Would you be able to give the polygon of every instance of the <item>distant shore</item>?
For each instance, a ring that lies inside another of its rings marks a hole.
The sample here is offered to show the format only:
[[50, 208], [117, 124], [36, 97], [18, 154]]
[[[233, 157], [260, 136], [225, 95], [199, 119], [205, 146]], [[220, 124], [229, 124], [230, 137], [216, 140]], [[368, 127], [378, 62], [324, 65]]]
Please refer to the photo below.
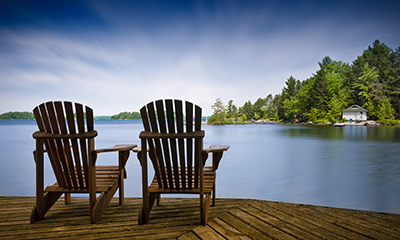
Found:
[[[288, 123], [282, 122], [278, 122], [267, 120], [256, 120], [258, 121], [252, 120], [254, 121], [249, 121], [246, 123], [251, 124], [273, 124], [292, 125], [328, 125], [333, 126], [336, 124], [332, 123], [321, 123], [303, 122], [299, 123], [287, 122]], [[344, 126], [400, 126], [400, 121], [399, 124], [391, 125], [381, 124], [375, 121], [369, 120], [368, 121], [354, 122], [346, 122], [340, 123]], [[237, 123], [233, 122], [225, 125], [236, 125], [243, 124], [241, 121], [241, 123]], [[207, 124], [206, 122], [202, 122], [202, 124]], [[216, 125], [224, 125], [222, 124], [215, 124]], [[214, 124], [210, 124], [210, 125], [214, 125]]]

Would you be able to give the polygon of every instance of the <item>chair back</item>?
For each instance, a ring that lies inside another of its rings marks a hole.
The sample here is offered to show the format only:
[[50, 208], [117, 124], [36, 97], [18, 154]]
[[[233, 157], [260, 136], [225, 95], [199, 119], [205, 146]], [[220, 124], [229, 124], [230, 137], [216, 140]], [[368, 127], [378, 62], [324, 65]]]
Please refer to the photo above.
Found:
[[201, 153], [204, 134], [200, 137], [194, 138], [190, 133], [201, 131], [201, 108], [187, 101], [183, 104], [181, 100], [173, 100], [170, 99], [151, 102], [142, 107], [140, 111], [145, 132], [165, 134], [167, 133], [169, 137], [155, 138], [148, 139], [149, 151], [149, 155], [153, 165], [157, 182], [159, 187], [164, 188], [180, 190], [198, 188], [203, 166], [201, 158]]
[[88, 171], [89, 157], [88, 141], [94, 140], [92, 139], [68, 138], [74, 134], [94, 131], [93, 111], [90, 107], [84, 106], [80, 103], [76, 103], [56, 101], [44, 103], [34, 108], [33, 112], [40, 132], [50, 133], [57, 136], [66, 135], [58, 138], [54, 138], [50, 137], [44, 140], [44, 144], [56, 178], [57, 182], [60, 187], [71, 189], [89, 189], [89, 175]]

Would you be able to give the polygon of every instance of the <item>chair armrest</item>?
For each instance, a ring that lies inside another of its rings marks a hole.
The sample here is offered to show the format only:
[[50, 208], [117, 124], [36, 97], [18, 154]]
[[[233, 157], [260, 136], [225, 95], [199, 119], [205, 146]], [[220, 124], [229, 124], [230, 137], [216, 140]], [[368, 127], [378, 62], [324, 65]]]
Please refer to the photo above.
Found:
[[224, 151], [226, 151], [231, 147], [228, 145], [211, 145], [210, 148], [202, 150], [203, 162], [203, 167], [208, 157], [208, 153], [212, 153], [212, 167], [214, 171], [217, 170]]
[[[138, 145], [131, 144], [133, 145], [127, 144], [119, 144], [121, 145], [117, 145], [113, 146], [115, 147], [92, 150], [91, 153], [95, 163], [96, 161], [98, 152], [99, 153], [110, 152], [114, 152], [118, 151], [119, 153], [119, 167], [120, 169], [124, 169], [127, 161], [129, 157], [130, 150], [136, 147]], [[125, 172], [125, 176], [126, 178], [126, 174]]]
[[211, 145], [210, 148], [204, 149], [203, 150], [204, 152], [208, 153], [221, 152], [226, 151], [231, 147], [228, 145]]
[[[141, 146], [139, 146], [132, 149], [132, 151], [136, 153], [138, 153], [142, 151], [141, 148]], [[147, 153], [150, 149], [149, 146], [148, 148], [147, 146]]]
[[[141, 165], [142, 167], [141, 159], [142, 149], [141, 151], [141, 146], [137, 147], [136, 147], [131, 150], [136, 153], [137, 153], [137, 158], [139, 161], [139, 162]], [[149, 152], [150, 148], [148, 146], [147, 148], [147, 152]]]
[[93, 150], [94, 152], [99, 153], [107, 152], [124, 151], [128, 151], [133, 149], [138, 146], [134, 144], [121, 144], [117, 145], [113, 146], [115, 147], [99, 149]]
[[136, 153], [142, 152], [141, 151], [141, 147], [139, 146], [136, 147], [131, 150]]

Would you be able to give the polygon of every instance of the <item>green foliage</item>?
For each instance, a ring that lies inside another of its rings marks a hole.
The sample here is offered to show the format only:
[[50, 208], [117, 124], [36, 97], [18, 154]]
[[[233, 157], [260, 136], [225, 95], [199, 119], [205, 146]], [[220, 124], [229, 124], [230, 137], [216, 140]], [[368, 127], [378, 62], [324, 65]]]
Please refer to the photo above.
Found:
[[342, 114], [341, 111], [343, 108], [343, 104], [338, 97], [339, 96], [335, 96], [329, 101], [328, 106], [329, 110], [326, 116], [329, 121], [333, 123], [340, 120]]
[[[208, 120], [208, 123], [211, 124], [225, 124], [226, 118], [226, 110], [224, 105], [221, 99], [219, 98], [217, 98], [214, 104], [211, 106], [213, 110], [213, 113]], [[231, 111], [233, 111], [233, 101], [229, 103], [231, 103]]]
[[279, 117], [277, 113], [275, 113], [273, 120], [275, 122], [280, 122], [280, 121]]
[[378, 106], [379, 110], [377, 113], [378, 120], [382, 120], [386, 119], [389, 120], [393, 120], [394, 118], [393, 113], [394, 115], [394, 110], [389, 100], [387, 99], [383, 100], [381, 100], [378, 102]]
[[381, 119], [383, 120], [378, 120], [377, 122], [384, 125], [399, 125], [400, 123], [400, 121], [399, 120], [387, 119]]
[[369, 118], [373, 120], [398, 119], [400, 115], [400, 47], [394, 51], [377, 40], [350, 65], [339, 61], [335, 61], [326, 55], [318, 64], [320, 69], [308, 79], [300, 81], [291, 76], [286, 81], [281, 93], [274, 96], [270, 94], [265, 98], [259, 98], [253, 105], [249, 100], [237, 109], [231, 99], [225, 112], [228, 118], [234, 117], [234, 119], [240, 122], [248, 120], [273, 119], [278, 122], [280, 118], [285, 121], [290, 119], [311, 121], [315, 123], [339, 122], [342, 115], [341, 111], [349, 106], [356, 104], [368, 110]]
[[298, 101], [297, 97], [291, 97], [287, 99], [283, 102], [283, 107], [285, 111], [285, 118], [288, 119], [292, 119], [296, 118], [297, 114], [301, 111], [300, 110], [298, 107]]
[[216, 122], [217, 120], [217, 118], [214, 114], [210, 116], [207, 121], [208, 124], [212, 124]]
[[267, 99], [267, 110], [266, 112], [267, 118], [274, 118], [277, 113], [279, 105], [280, 97], [282, 95], [278, 94], [276, 94], [272, 99], [272, 95], [270, 94], [269, 94], [266, 99]]
[[141, 119], [141, 116], [139, 112], [121, 112], [121, 113], [114, 115], [111, 116], [111, 119], [114, 120], [128, 120], [137, 119]]
[[245, 122], [248, 118], [249, 120], [253, 119], [254, 115], [254, 108], [251, 102], [250, 101], [246, 101], [248, 102], [245, 102], [243, 106], [239, 108], [239, 114], [242, 115], [246, 115], [246, 120], [244, 120]]
[[315, 108], [311, 108], [310, 113], [309, 112], [308, 117], [309, 121], [314, 122], [312, 123], [316, 123], [318, 118], [319, 110]]
[[109, 116], [97, 116], [96, 115], [95, 120], [111, 120], [111, 117]]
[[35, 115], [31, 112], [27, 112], [25, 111], [23, 112], [19, 112], [15, 111], [17, 112], [9, 112], [1, 114], [0, 115], [0, 119], [5, 120], [30, 120], [35, 119], [34, 116]]
[[[279, 104], [277, 112], [279, 117], [283, 119], [290, 119], [294, 118], [292, 116], [293, 112], [287, 112], [289, 109], [289, 111], [293, 110], [294, 106], [293, 108], [291, 101], [292, 101], [291, 98], [298, 98], [298, 95], [302, 85], [298, 79], [297, 81], [294, 77], [290, 76], [285, 83], [286, 85], [287, 86], [282, 89], [282, 92], [279, 99]], [[297, 101], [295, 109], [298, 109], [298, 103]], [[286, 100], [286, 105], [284, 104], [285, 102]]]
[[227, 116], [228, 117], [232, 118], [233, 117], [237, 115], [238, 111], [237, 107], [235, 107], [237, 106], [233, 104], [233, 100], [229, 100], [228, 105], [226, 110]]

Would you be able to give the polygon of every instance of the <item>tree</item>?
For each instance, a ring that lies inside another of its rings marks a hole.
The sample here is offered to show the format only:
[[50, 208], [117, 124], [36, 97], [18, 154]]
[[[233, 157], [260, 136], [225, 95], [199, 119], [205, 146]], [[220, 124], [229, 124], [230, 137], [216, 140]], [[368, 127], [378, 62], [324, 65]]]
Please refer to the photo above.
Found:
[[[347, 98], [344, 86], [344, 82], [346, 75], [350, 70], [350, 66], [347, 64], [340, 61], [333, 61], [330, 57], [325, 57], [322, 61], [318, 63], [321, 69], [312, 77], [302, 82], [302, 87], [298, 95], [300, 111], [306, 116], [314, 118], [316, 117], [315, 110], [318, 110], [318, 118], [327, 118], [332, 122], [340, 119], [341, 114], [341, 110], [347, 106]], [[312, 109], [314, 109], [314, 113], [310, 114]], [[311, 120], [315, 123], [316, 119]]]
[[377, 116], [378, 120], [382, 120], [387, 119], [393, 120], [394, 118], [393, 113], [394, 115], [394, 110], [388, 99], [384, 99], [386, 100], [380, 100], [378, 104], [379, 112], [378, 110]]
[[[280, 99], [280, 94], [276, 94], [271, 101], [267, 108], [266, 114], [268, 118], [272, 118], [275, 117], [275, 113], [276, 115], [278, 110]], [[268, 98], [272, 98], [272, 96], [271, 94], [266, 97]], [[279, 120], [279, 117], [278, 118]]]
[[229, 100], [227, 108], [227, 117], [231, 118], [235, 116], [237, 112], [237, 107], [233, 104], [233, 100]]
[[346, 100], [345, 93], [343, 87], [343, 83], [345, 74], [349, 69], [349, 64], [344, 64], [340, 61], [336, 62], [337, 61], [333, 61], [327, 66], [328, 70], [326, 74], [327, 84], [327, 93], [328, 101], [327, 105], [328, 109], [327, 114], [327, 118], [331, 123], [338, 121], [341, 117], [341, 110], [345, 108], [347, 104], [346, 105]]
[[298, 98], [296, 97], [290, 97], [290, 98], [285, 100], [283, 103], [284, 106], [283, 107], [285, 110], [285, 118], [288, 119], [292, 119], [296, 118], [296, 117], [300, 111], [300, 110], [298, 107]]
[[208, 120], [208, 123], [213, 124], [225, 124], [226, 112], [225, 106], [224, 105], [220, 98], [217, 98], [214, 104], [211, 106], [213, 110], [213, 113]]
[[372, 98], [372, 92], [373, 86], [377, 84], [376, 82], [378, 78], [378, 74], [376, 72], [374, 66], [373, 68], [369, 68], [369, 64], [365, 62], [364, 69], [364, 70], [362, 74], [358, 79], [358, 81], [353, 84], [353, 89], [357, 92], [361, 99], [361, 105], [364, 105], [366, 101], [367, 101]]
[[252, 103], [250, 101], [246, 101], [248, 102], [245, 102], [243, 106], [239, 108], [239, 113], [242, 115], [246, 115], [246, 119], [253, 119], [254, 115], [254, 111]]
[[264, 98], [258, 98], [256, 102], [255, 102], [253, 106], [254, 114], [254, 119], [257, 120], [263, 117], [265, 113], [266, 109], [267, 102], [267, 98], [263, 99]]
[[289, 99], [289, 101], [291, 97], [298, 97], [298, 94], [301, 88], [301, 84], [300, 81], [295, 79], [294, 77], [290, 76], [285, 83], [286, 85], [287, 86], [283, 88], [282, 91], [279, 101], [278, 114], [279, 117], [283, 119], [286, 119], [286, 111], [284, 105], [285, 100]]
[[388, 97], [391, 103], [394, 108], [394, 114], [396, 118], [400, 119], [400, 46], [396, 49], [397, 50], [392, 52], [393, 66], [394, 67], [390, 68], [391, 74], [390, 74], [388, 82], [389, 82], [389, 86], [386, 90], [388, 95]]
[[[400, 109], [400, 86], [399, 51], [400, 49], [393, 50], [378, 40], [375, 40], [373, 44], [366, 49], [361, 56], [357, 56], [357, 60], [353, 61], [352, 69], [347, 78], [345, 84], [347, 88], [355, 82], [359, 82], [359, 78], [365, 76], [365, 65], [368, 64], [369, 68], [374, 70], [378, 76], [372, 84], [373, 92], [369, 92], [372, 99], [372, 103], [366, 104], [371, 107], [373, 102], [375, 108], [377, 106], [378, 102], [386, 97], [391, 102], [392, 106], [396, 106], [395, 113], [396, 117], [399, 117]], [[364, 99], [365, 95], [360, 96], [356, 89], [351, 89], [348, 92], [349, 97], [352, 101], [351, 104], [357, 104], [361, 106], [369, 101]]]
[[330, 100], [328, 105], [329, 109], [326, 116], [329, 122], [334, 123], [338, 121], [341, 117], [342, 114], [341, 111], [343, 108], [343, 102], [336, 96], [335, 96]]
[[328, 66], [328, 65], [332, 63], [332, 59], [328, 56], [326, 56], [326, 58], [325, 56], [321, 62], [318, 62], [319, 65], [321, 69]]
[[316, 123], [318, 118], [318, 109], [314, 108], [311, 108], [311, 109], [308, 115], [308, 120], [314, 123]]

